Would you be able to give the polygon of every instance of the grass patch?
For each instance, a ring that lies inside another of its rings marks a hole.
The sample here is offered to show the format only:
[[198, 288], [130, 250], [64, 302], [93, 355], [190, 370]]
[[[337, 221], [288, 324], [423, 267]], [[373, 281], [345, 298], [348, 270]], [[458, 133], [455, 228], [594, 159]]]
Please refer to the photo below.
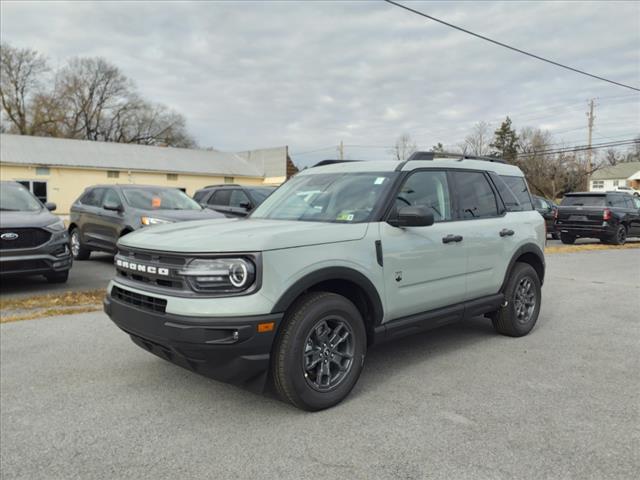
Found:
[[640, 242], [635, 242], [633, 243], [627, 243], [623, 245], [590, 244], [567, 245], [551, 246], [545, 247], [545, 254], [564, 253], [575, 253], [587, 251], [612, 250], [635, 249], [640, 249]]
[[104, 288], [98, 290], [74, 292], [66, 292], [22, 298], [13, 298], [0, 300], [0, 323], [6, 323], [14, 321], [32, 319], [50, 316], [96, 311], [101, 309], [101, 304], [105, 294]]

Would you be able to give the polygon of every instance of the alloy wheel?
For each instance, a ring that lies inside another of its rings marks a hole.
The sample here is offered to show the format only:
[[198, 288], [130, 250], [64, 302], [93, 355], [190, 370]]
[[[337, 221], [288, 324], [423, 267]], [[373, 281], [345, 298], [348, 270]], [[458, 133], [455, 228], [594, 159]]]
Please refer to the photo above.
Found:
[[70, 239], [71, 249], [73, 256], [76, 257], [79, 255], [80, 249], [80, 243], [79, 236], [77, 232], [78, 231], [73, 231]]
[[514, 293], [514, 302], [516, 317], [517, 321], [522, 324], [529, 322], [535, 310], [536, 304], [536, 291], [534, 282], [530, 277], [526, 276], [519, 281]]

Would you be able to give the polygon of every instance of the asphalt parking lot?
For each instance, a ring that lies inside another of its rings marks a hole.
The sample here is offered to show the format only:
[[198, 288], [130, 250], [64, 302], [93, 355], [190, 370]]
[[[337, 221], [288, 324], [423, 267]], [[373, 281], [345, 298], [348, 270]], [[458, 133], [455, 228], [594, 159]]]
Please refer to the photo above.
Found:
[[0, 347], [2, 479], [225, 478], [405, 478], [488, 478], [635, 478], [640, 468], [640, 315], [640, 249], [549, 255], [548, 274], [543, 291], [544, 303], [538, 324], [530, 335], [519, 340], [498, 336], [483, 318], [372, 348], [362, 377], [349, 398], [340, 406], [316, 414], [303, 413], [272, 398], [253, 394], [191, 373], [140, 350], [100, 312], [1, 324]]

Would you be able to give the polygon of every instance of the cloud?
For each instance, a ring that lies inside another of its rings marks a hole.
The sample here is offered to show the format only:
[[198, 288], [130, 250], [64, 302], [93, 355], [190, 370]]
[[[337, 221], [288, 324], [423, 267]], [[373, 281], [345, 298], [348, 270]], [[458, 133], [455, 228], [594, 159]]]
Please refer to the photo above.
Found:
[[[310, 164], [333, 150], [298, 156], [294, 153], [337, 145], [341, 139], [348, 145], [390, 146], [401, 133], [410, 133], [420, 146], [427, 148], [438, 142], [454, 146], [477, 121], [486, 120], [495, 128], [508, 113], [517, 127], [551, 125], [560, 140], [578, 144], [586, 140], [586, 101], [598, 96], [595, 133], [602, 137], [632, 135], [640, 130], [640, 94], [572, 73], [492, 45], [381, 2], [22, 2], [2, 1], [1, 40], [38, 49], [50, 57], [54, 66], [73, 56], [104, 56], [132, 78], [146, 97], [169, 105], [184, 114], [199, 144], [229, 151], [288, 144], [297, 163]], [[629, 2], [547, 2], [413, 2], [412, 7], [530, 51], [631, 85], [640, 85], [640, 4]], [[385, 148], [346, 147], [348, 156], [377, 159], [390, 156]]]

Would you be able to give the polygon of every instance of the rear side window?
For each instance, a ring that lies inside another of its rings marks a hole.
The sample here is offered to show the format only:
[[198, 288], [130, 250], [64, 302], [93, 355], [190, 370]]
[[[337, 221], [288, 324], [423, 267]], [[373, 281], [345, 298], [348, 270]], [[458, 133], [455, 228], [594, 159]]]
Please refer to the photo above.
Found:
[[105, 189], [101, 188], [95, 188], [87, 192], [81, 197], [80, 201], [83, 205], [92, 206], [101, 206], [102, 197]]
[[633, 200], [634, 199], [630, 196], [625, 196], [624, 199], [626, 203], [626, 207], [629, 208], [635, 208]]
[[433, 213], [435, 222], [450, 220], [452, 219], [452, 210], [446, 172], [436, 171], [419, 171], [412, 174], [405, 182], [396, 198], [396, 208], [400, 208], [404, 206], [419, 206], [426, 207]]
[[472, 172], [457, 171], [451, 173], [455, 180], [456, 186], [456, 196], [461, 218], [466, 219], [471, 219], [493, 217], [498, 216], [498, 210], [496, 198], [487, 178], [482, 172]]
[[626, 208], [626, 204], [622, 195], [612, 195], [608, 196], [607, 202], [609, 206], [617, 207]]
[[208, 201], [208, 205], [224, 206], [228, 206], [229, 204], [231, 194], [231, 190], [217, 190]]
[[[507, 209], [511, 211], [516, 210], [520, 211], [525, 210], [532, 210], [533, 208], [531, 197], [528, 190], [526, 182], [524, 177], [501, 175], [500, 177], [507, 186], [518, 201], [520, 205], [518, 208], [510, 208], [507, 204]], [[502, 196], [503, 192], [499, 190], [501, 186], [497, 185], [499, 192]]]
[[575, 195], [573, 196], [568, 196], [564, 197], [561, 203], [561, 206], [585, 206], [606, 207], [605, 199], [607, 198], [603, 195]]

